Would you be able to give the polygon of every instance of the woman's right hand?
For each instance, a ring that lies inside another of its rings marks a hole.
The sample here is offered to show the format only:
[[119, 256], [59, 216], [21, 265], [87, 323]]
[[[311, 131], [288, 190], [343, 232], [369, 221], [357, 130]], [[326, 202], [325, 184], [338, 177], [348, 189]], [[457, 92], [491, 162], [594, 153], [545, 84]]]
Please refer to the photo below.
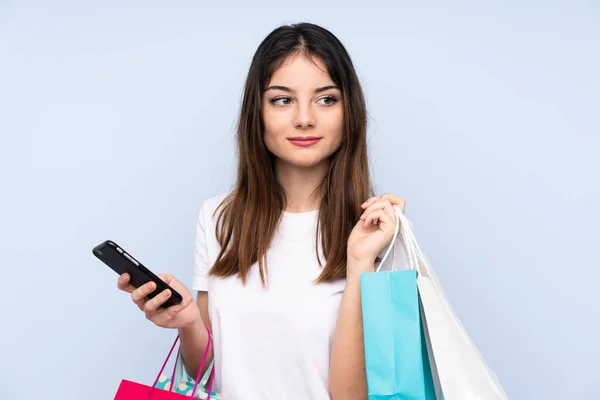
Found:
[[159, 327], [176, 329], [181, 328], [194, 324], [201, 318], [199, 309], [187, 288], [179, 281], [171, 275], [165, 274], [158, 275], [158, 277], [183, 296], [183, 300], [180, 304], [164, 308], [159, 308], [171, 295], [171, 291], [167, 289], [158, 294], [152, 300], [146, 297], [156, 289], [156, 285], [153, 281], [136, 288], [130, 284], [130, 278], [129, 274], [125, 273], [118, 278], [118, 288], [123, 291], [130, 293], [133, 301], [145, 314], [147, 319], [151, 321]]

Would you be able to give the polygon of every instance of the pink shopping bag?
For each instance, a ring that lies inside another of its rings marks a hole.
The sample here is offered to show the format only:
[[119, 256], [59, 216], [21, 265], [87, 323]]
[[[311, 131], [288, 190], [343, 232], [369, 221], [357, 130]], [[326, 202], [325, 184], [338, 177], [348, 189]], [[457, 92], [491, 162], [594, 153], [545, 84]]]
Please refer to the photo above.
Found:
[[[179, 339], [179, 335], [175, 340], [163, 365], [152, 386], [149, 386], [135, 382], [123, 379], [120, 384], [116, 394], [114, 400], [145, 400], [149, 399], [156, 400], [180, 400], [193, 398], [196, 391], [207, 359], [211, 341], [210, 333], [207, 327], [208, 337], [208, 341], [195, 384], [189, 396], [171, 391], [175, 385], [173, 383], [175, 375], [175, 369], [177, 365], [176, 360], [171, 379], [171, 384], [168, 391], [156, 387], [159, 379], [163, 372]], [[208, 386], [208, 392], [207, 399], [210, 400], [214, 375], [214, 369], [210, 375]]]

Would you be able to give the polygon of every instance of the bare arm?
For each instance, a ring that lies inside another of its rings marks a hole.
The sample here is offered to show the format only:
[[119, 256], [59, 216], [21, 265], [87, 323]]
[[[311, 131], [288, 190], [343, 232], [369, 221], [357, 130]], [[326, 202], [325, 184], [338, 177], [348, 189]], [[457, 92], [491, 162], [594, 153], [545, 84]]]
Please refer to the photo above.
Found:
[[[200, 318], [189, 325], [179, 329], [181, 348], [182, 360], [188, 375], [194, 378], [197, 376], [206, 347], [208, 340], [208, 334], [204, 324], [212, 331], [208, 313], [208, 296], [207, 292], [198, 292], [196, 304], [200, 312]], [[213, 346], [211, 345], [209, 351], [208, 356], [201, 374], [205, 373], [213, 358]]]
[[394, 235], [397, 220], [395, 207], [399, 207], [403, 213], [406, 205], [405, 199], [389, 194], [385, 194], [379, 197], [372, 197], [360, 206], [364, 211], [351, 233], [348, 239], [346, 282], [346, 288], [342, 297], [332, 349], [330, 368], [330, 392], [333, 400], [366, 400], [368, 396], [364, 349], [364, 337], [362, 321], [362, 308], [360, 288], [360, 274], [366, 272], [373, 272], [376, 258], [391, 241]]
[[[360, 273], [347, 276], [346, 288], [342, 296], [332, 349], [330, 369], [330, 389], [332, 400], [367, 400], [367, 391], [363, 335], [362, 314], [360, 290]], [[359, 271], [369, 270], [368, 265], [350, 265], [350, 263], [369, 263], [371, 262], [356, 261], [348, 258], [348, 270]], [[373, 269], [372, 262], [369, 268]]]

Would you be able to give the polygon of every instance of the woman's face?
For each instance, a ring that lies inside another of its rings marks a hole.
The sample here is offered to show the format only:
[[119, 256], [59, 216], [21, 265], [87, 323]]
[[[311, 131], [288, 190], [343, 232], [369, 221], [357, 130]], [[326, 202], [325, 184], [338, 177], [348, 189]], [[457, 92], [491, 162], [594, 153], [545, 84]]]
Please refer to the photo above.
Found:
[[303, 54], [290, 57], [274, 72], [264, 93], [262, 106], [265, 131], [264, 142], [268, 150], [277, 157], [277, 164], [285, 163], [289, 166], [306, 167], [314, 167], [328, 162], [328, 158], [340, 147], [343, 133], [343, 112], [341, 92], [333, 82], [326, 71], [325, 65], [316, 57], [309, 60]]

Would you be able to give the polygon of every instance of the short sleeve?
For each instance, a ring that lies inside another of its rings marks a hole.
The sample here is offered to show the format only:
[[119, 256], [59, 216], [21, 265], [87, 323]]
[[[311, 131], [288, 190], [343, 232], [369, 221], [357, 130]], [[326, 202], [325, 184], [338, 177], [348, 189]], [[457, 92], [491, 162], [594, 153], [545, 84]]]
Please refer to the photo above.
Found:
[[208, 272], [210, 268], [209, 264], [208, 249], [208, 245], [206, 232], [207, 222], [205, 214], [206, 214], [206, 201], [201, 208], [198, 217], [196, 228], [195, 246], [194, 255], [194, 271], [192, 283], [192, 290], [201, 291], [208, 291]]

